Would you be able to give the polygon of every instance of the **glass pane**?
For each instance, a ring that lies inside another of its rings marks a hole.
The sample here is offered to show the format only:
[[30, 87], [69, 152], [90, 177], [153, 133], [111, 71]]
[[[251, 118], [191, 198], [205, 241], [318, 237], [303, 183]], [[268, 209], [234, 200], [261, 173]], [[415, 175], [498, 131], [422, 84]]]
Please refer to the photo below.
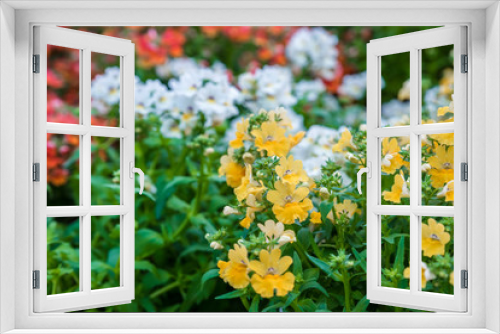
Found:
[[79, 149], [80, 137], [76, 135], [47, 134], [47, 206], [70, 206], [79, 205]]
[[115, 56], [92, 52], [91, 57], [92, 78], [91, 89], [92, 111], [91, 124], [101, 126], [120, 126], [120, 56]]
[[120, 205], [120, 138], [96, 137], [92, 137], [92, 164], [91, 169], [92, 173], [91, 180], [91, 205]]
[[410, 245], [409, 237], [410, 235], [410, 218], [407, 216], [381, 216], [381, 250], [382, 286], [403, 289], [409, 289], [409, 283], [406, 277], [409, 276], [409, 269]]
[[381, 148], [381, 178], [382, 204], [391, 205], [409, 205], [410, 201], [409, 185], [410, 167], [410, 138], [406, 137], [389, 137], [382, 139]]
[[454, 117], [453, 95], [454, 91], [454, 68], [453, 64], [454, 60], [453, 45], [439, 47], [426, 49], [421, 50], [422, 86], [422, 124], [441, 122], [452, 122]]
[[93, 216], [91, 220], [91, 289], [95, 290], [120, 286], [120, 216]]
[[422, 139], [422, 205], [447, 206], [453, 206], [454, 200], [454, 133], [444, 133], [446, 134], [425, 135]]
[[80, 50], [51, 45], [47, 45], [47, 121], [51, 122], [77, 124], [79, 123], [79, 92]]
[[422, 217], [422, 290], [431, 292], [449, 294], [454, 294], [454, 271], [454, 242], [453, 238], [454, 232], [454, 219], [451, 217]]
[[80, 235], [79, 231], [80, 221], [80, 217], [66, 217], [62, 218], [47, 218], [47, 294], [51, 295], [79, 291], [79, 255]]
[[381, 123], [383, 127], [390, 126], [400, 126], [409, 124], [410, 110], [409, 104], [410, 96], [410, 88], [409, 84], [410, 74], [410, 52], [387, 55], [381, 57], [381, 73], [382, 79], [381, 102]]

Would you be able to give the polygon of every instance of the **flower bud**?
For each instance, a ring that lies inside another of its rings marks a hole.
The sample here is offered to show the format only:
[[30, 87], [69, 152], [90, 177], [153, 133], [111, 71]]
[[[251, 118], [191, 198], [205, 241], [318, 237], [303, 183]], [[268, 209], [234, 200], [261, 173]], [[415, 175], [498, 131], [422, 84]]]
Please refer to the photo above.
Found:
[[252, 164], [255, 160], [255, 158], [251, 153], [247, 152], [243, 154], [243, 159], [246, 164]]
[[238, 214], [241, 213], [237, 210], [229, 206], [225, 206], [223, 210], [223, 215], [227, 216], [230, 215], [234, 214]]
[[225, 248], [219, 243], [220, 242], [214, 241], [210, 243], [210, 247], [214, 249], [215, 250], [219, 250]]
[[210, 147], [206, 148], [204, 152], [204, 156], [209, 156], [215, 152], [214, 148]]
[[424, 163], [426, 164], [422, 164], [421, 168], [422, 172], [426, 172], [430, 170], [432, 168], [430, 164], [428, 163]]
[[325, 187], [321, 187], [319, 192], [321, 197], [324, 199], [328, 198], [330, 195], [329, 191]]

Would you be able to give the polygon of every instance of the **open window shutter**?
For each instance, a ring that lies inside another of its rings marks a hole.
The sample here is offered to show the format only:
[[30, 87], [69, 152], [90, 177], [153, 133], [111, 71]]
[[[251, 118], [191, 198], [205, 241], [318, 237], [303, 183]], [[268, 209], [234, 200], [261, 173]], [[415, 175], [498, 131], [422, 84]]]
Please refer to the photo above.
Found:
[[[466, 27], [453, 26], [433, 29], [370, 41], [367, 48], [367, 167], [371, 168], [367, 182], [367, 296], [372, 303], [430, 311], [466, 311], [467, 290], [461, 286], [462, 277], [467, 269], [467, 182], [461, 178], [461, 163], [467, 163], [466, 129], [467, 102], [466, 87], [467, 69]], [[409, 120], [402, 124], [388, 124], [381, 115], [384, 111], [382, 99], [392, 70], [400, 70], [403, 65], [383, 67], [385, 57], [403, 53], [408, 55], [409, 91]], [[422, 105], [428, 89], [423, 73], [431, 66], [423, 55], [445, 46], [452, 50], [449, 55], [453, 72], [448, 72], [448, 83], [442, 87], [452, 90], [453, 105], [436, 105], [434, 109]], [[387, 182], [383, 185], [382, 178], [389, 178], [394, 185], [397, 175], [404, 175], [409, 202], [392, 203], [384, 198], [382, 187], [387, 188]], [[444, 199], [444, 193], [452, 195], [454, 183], [454, 199], [434, 203], [424, 198], [423, 192], [432, 191]], [[454, 274], [448, 270], [432, 273], [426, 262], [445, 261]], [[433, 278], [440, 274], [445, 276], [446, 282], [435, 289]], [[394, 152], [388, 147], [393, 138], [401, 152]], [[408, 221], [407, 231], [401, 234], [401, 225]], [[434, 161], [433, 165], [421, 166], [425, 161]], [[391, 247], [392, 252], [385, 252], [384, 247]], [[445, 112], [449, 117], [445, 120], [441, 117]], [[433, 154], [438, 161], [429, 160]], [[438, 162], [443, 164], [440, 168], [435, 168]], [[421, 190], [424, 182], [428, 188]], [[403, 156], [408, 163], [404, 167]], [[398, 164], [392, 160], [401, 158]], [[397, 229], [400, 233], [390, 233]], [[437, 109], [444, 106], [450, 109]]]
[[[134, 297], [134, 127], [134, 45], [131, 41], [56, 27], [39, 26], [34, 28], [33, 88], [34, 92], [34, 215], [34, 312], [63, 312], [129, 303]], [[69, 82], [78, 83], [78, 118], [73, 124], [48, 120], [47, 88], [53, 72], [48, 67], [48, 52], [54, 51], [54, 47], [70, 48], [79, 58], [79, 69], [75, 78], [64, 78]], [[47, 203], [48, 182], [47, 171], [47, 146], [49, 138], [64, 141], [70, 138], [77, 142], [74, 159], [78, 162], [78, 173], [73, 176], [75, 192], [79, 202], [71, 206], [61, 206]], [[117, 57], [119, 70], [116, 78], [119, 82], [117, 95], [119, 120], [118, 124], [96, 125], [91, 116], [91, 58], [94, 54], [109, 55]], [[109, 191], [111, 182], [93, 182], [93, 159], [104, 159], [90, 150], [97, 139], [115, 143], [115, 155], [119, 157], [119, 173], [107, 176], [110, 180], [114, 176], [114, 186], [117, 194], [115, 203], [95, 203], [91, 193], [102, 191]], [[66, 249], [54, 241], [53, 231], [48, 230], [48, 223], [56, 220], [63, 221], [58, 227], [58, 233], [66, 233], [64, 222], [73, 222], [65, 227], [75, 229], [74, 249]], [[115, 238], [117, 244], [102, 261], [95, 256], [104, 252], [96, 236], [97, 231], [103, 235], [101, 222], [113, 220], [116, 226], [108, 233]], [[53, 251], [66, 260], [53, 264]], [[61, 291], [60, 284], [64, 283], [73, 286], [72, 291]], [[52, 260], [49, 269], [48, 257]], [[58, 274], [61, 281], [54, 279]]]

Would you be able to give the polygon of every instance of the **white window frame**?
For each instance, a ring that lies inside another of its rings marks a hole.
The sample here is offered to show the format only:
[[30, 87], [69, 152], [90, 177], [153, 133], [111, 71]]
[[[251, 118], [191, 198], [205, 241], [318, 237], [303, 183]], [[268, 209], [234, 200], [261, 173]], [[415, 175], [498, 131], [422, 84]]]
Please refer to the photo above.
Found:
[[[467, 109], [467, 73], [461, 73], [461, 55], [467, 55], [466, 27], [457, 25], [372, 40], [367, 46], [367, 160], [371, 172], [367, 182], [367, 299], [376, 304], [392, 305], [431, 311], [438, 310], [463, 312], [467, 310], [467, 291], [461, 287], [461, 270], [467, 270], [467, 182], [461, 180], [461, 163], [467, 163], [467, 133], [466, 129]], [[454, 217], [454, 252], [454, 294], [451, 295], [421, 291], [421, 225], [423, 216], [432, 217]], [[452, 45], [454, 56], [454, 96], [455, 114], [454, 122], [446, 123], [422, 124], [421, 112], [422, 108], [421, 73], [426, 64], [422, 63], [421, 50], [438, 47]], [[422, 154], [422, 135], [454, 132], [454, 189], [455, 193], [454, 206], [426, 206], [421, 204]], [[410, 285], [409, 290], [381, 286], [381, 249], [382, 245], [381, 232], [381, 219], [382, 215], [393, 216], [404, 216], [409, 218], [410, 264], [410, 282], [418, 282]], [[384, 127], [381, 122], [382, 57], [403, 52], [409, 53], [410, 85], [410, 124], [406, 126]], [[381, 145], [383, 138], [402, 137], [410, 138], [410, 205], [381, 205]]]
[[[127, 40], [52, 26], [34, 26], [34, 53], [39, 56], [39, 73], [33, 74], [34, 130], [34, 162], [39, 164], [39, 181], [33, 184], [34, 218], [34, 255], [33, 259], [34, 269], [39, 271], [39, 288], [34, 290], [34, 312], [70, 311], [130, 303], [134, 299], [135, 283], [134, 261], [135, 255], [134, 235], [135, 231], [135, 190], [133, 169], [135, 161], [135, 134], [134, 73], [135, 51], [133, 43]], [[51, 295], [47, 295], [47, 226], [46, 222], [48, 217], [79, 217], [79, 291]], [[78, 51], [80, 68], [78, 72], [79, 88], [79, 124], [71, 124], [47, 122], [47, 45], [70, 48]], [[79, 205], [71, 206], [47, 206], [47, 133], [56, 134], [77, 135], [79, 139]], [[120, 285], [112, 288], [91, 290], [91, 223], [92, 217], [118, 216], [120, 228]], [[120, 71], [120, 100], [119, 123], [116, 127], [91, 125], [91, 58], [93, 52], [119, 57]], [[118, 205], [91, 205], [91, 141], [93, 136], [119, 139], [120, 172], [120, 201]]]
[[[500, 231], [497, 223], [500, 217], [500, 176], [497, 169], [500, 161], [498, 126], [500, 102], [499, 98], [500, 14], [497, 3], [468, 1], [460, 2], [397, 2], [398, 9], [389, 9], [397, 4], [382, 1], [366, 3], [341, 1], [329, 3], [312, 1], [251, 3], [244, 1], [232, 4], [211, 2], [202, 5], [174, 2], [128, 2], [116, 3], [104, 1], [52, 2], [47, 1], [27, 2], [8, 1], [1, 4], [0, 23], [2, 28], [0, 38], [2, 49], [0, 56], [2, 75], [0, 79], [1, 109], [0, 135], [1, 181], [12, 188], [1, 187], [1, 243], [0, 255], [2, 274], [0, 282], [2, 330], [16, 329], [13, 333], [38, 333], [37, 329], [52, 329], [48, 332], [72, 333], [79, 329], [88, 329], [87, 333], [103, 333], [106, 329], [132, 333], [143, 333], [148, 329], [174, 333], [176, 328], [192, 329], [196, 332], [211, 328], [213, 332], [249, 332], [248, 328], [261, 328], [260, 332], [275, 332], [298, 333], [313, 332], [334, 333], [347, 328], [352, 333], [416, 333], [409, 328], [419, 328], [421, 332], [446, 333], [492, 333], [500, 331], [498, 316], [500, 311], [499, 290], [500, 263], [499, 258]], [[33, 314], [31, 279], [32, 261], [30, 254], [32, 242], [32, 185], [31, 181], [32, 103], [26, 97], [32, 94], [30, 68], [31, 61], [32, 27], [36, 24], [81, 25], [307, 25], [428, 25], [463, 24], [469, 27], [469, 88], [469, 120], [468, 125], [470, 161], [469, 214], [469, 234], [472, 240], [468, 246], [470, 278], [468, 293], [469, 309], [467, 313], [400, 314], [168, 314]], [[15, 187], [15, 203], [5, 201]], [[14, 91], [9, 85], [15, 77], [15, 98], [7, 96]], [[8, 134], [15, 135], [15, 145], [6, 142]], [[57, 10], [40, 10], [51, 6], [68, 8]], [[15, 211], [6, 210], [6, 204], [14, 205]], [[15, 48], [15, 52], [4, 48], [4, 43]], [[142, 6], [145, 10], [123, 9], [124, 5], [134, 9]], [[15, 44], [11, 35], [15, 29]], [[9, 131], [8, 126], [15, 127], [15, 131]], [[11, 180], [15, 169], [15, 182]]]

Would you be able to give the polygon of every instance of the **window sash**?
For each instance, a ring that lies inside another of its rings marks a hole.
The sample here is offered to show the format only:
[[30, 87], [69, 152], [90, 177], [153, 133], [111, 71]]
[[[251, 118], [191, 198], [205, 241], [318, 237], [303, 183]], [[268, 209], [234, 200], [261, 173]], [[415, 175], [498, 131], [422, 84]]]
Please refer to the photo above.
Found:
[[[434, 311], [454, 311], [465, 312], [467, 308], [467, 289], [461, 289], [460, 280], [460, 270], [467, 270], [467, 184], [460, 181], [460, 162], [467, 162], [467, 138], [466, 117], [467, 103], [466, 74], [460, 72], [461, 54], [467, 54], [466, 43], [466, 27], [453, 26], [373, 40], [367, 45], [367, 160], [373, 168], [372, 175], [367, 184], [367, 297], [372, 303]], [[420, 125], [421, 81], [421, 71], [420, 50], [446, 45], [454, 45], [454, 94], [455, 118], [453, 123]], [[454, 295], [449, 295], [420, 291], [421, 255], [421, 241], [420, 221], [422, 216], [439, 216], [454, 217], [454, 270], [456, 274], [454, 284]], [[454, 173], [455, 199], [453, 207], [437, 207], [420, 205], [421, 155], [421, 141], [419, 136], [424, 134], [451, 133], [455, 134], [454, 153]], [[381, 287], [381, 215], [404, 215], [410, 217], [410, 262], [417, 265], [410, 266], [410, 281], [420, 283], [411, 285], [409, 290]], [[381, 128], [381, 68], [380, 57], [401, 52], [410, 52], [410, 126], [386, 128]], [[410, 185], [410, 205], [404, 206], [381, 205], [381, 137], [410, 136]]]
[[[129, 177], [129, 169], [134, 163], [134, 46], [131, 41], [61, 28], [41, 26], [35, 27], [34, 46], [34, 54], [40, 54], [40, 73], [34, 74], [34, 162], [40, 162], [40, 182], [34, 183], [34, 269], [40, 271], [40, 289], [34, 289], [34, 312], [71, 311], [127, 303], [134, 298], [134, 179]], [[47, 45], [55, 45], [80, 50], [80, 97], [79, 102], [80, 124], [47, 123]], [[47, 217], [80, 217], [79, 270], [80, 291], [47, 296]], [[80, 201], [79, 206], [46, 206], [47, 184], [47, 153], [46, 146], [48, 133], [75, 135], [80, 136]], [[91, 125], [91, 52], [120, 56], [121, 81], [120, 126], [115, 128]], [[91, 216], [120, 215], [120, 287], [95, 290], [91, 290]], [[120, 205], [91, 205], [91, 136], [120, 138]]]

